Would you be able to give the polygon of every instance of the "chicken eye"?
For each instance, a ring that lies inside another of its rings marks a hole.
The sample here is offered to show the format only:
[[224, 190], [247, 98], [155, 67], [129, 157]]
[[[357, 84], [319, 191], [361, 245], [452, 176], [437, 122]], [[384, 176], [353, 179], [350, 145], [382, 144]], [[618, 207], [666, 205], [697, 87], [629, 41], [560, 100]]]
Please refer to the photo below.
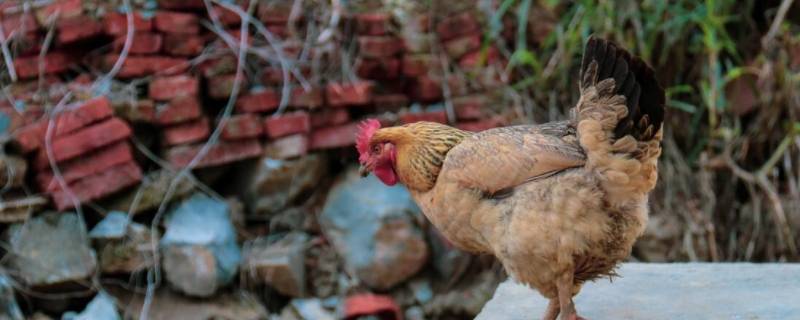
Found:
[[373, 153], [377, 153], [379, 152], [381, 148], [380, 145], [376, 144], [374, 146], [373, 144], [372, 151]]

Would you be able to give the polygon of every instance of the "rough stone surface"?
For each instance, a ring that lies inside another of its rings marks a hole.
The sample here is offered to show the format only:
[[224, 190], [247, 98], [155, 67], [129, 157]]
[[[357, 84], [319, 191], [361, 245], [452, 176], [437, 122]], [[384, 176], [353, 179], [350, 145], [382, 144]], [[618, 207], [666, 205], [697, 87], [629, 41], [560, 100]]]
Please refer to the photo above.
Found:
[[328, 160], [324, 155], [314, 154], [291, 160], [279, 160], [266, 157], [262, 157], [255, 164], [255, 170], [241, 170], [247, 174], [242, 177], [241, 182], [243, 189], [243, 199], [250, 212], [257, 216], [268, 217], [277, 213], [299, 199], [302, 195], [315, 188], [327, 171]]
[[444, 238], [438, 230], [431, 225], [427, 230], [431, 251], [431, 258], [433, 266], [441, 278], [445, 279], [447, 284], [453, 284], [457, 282], [465, 272], [469, 266], [472, 259], [472, 255], [456, 248]]
[[241, 256], [236, 240], [235, 229], [230, 219], [228, 203], [197, 194], [191, 197], [180, 204], [168, 214], [166, 221], [166, 232], [161, 241], [161, 246], [164, 258], [163, 262], [167, 281], [175, 288], [191, 296], [207, 297], [215, 293], [217, 289], [231, 282], [238, 268]]
[[[215, 319], [258, 320], [268, 319], [267, 312], [259, 302], [251, 296], [244, 294], [235, 294], [225, 293], [217, 295], [210, 299], [195, 299], [183, 296], [168, 289], [164, 288], [155, 292], [148, 316], [149, 320], [182, 320]], [[120, 301], [124, 301], [123, 319], [139, 319], [143, 303], [144, 295], [132, 293], [128, 291], [118, 290], [112, 290], [112, 294]]]
[[287, 235], [275, 243], [269, 244], [266, 238], [260, 238], [253, 241], [244, 255], [243, 272], [247, 272], [259, 282], [265, 283], [285, 295], [295, 297], [301, 297], [305, 295], [305, 247], [310, 236], [299, 232], [294, 232]]
[[3, 274], [0, 274], [0, 319], [15, 320], [21, 320], [25, 319], [17, 303], [12, 284], [7, 276]]
[[[684, 263], [666, 264], [650, 264], [630, 263], [622, 265], [618, 272], [621, 276], [612, 282], [601, 280], [585, 284], [575, 299], [576, 307], [580, 315], [590, 319], [791, 319], [800, 314], [800, 306], [797, 302], [800, 295], [800, 264], [754, 264], [744, 263], [726, 264]], [[541, 317], [548, 302], [534, 290], [509, 280], [500, 285], [491, 301], [487, 304], [476, 319], [491, 320], [528, 319]]]
[[82, 220], [74, 213], [47, 213], [29, 220], [23, 224], [16, 224], [10, 227], [8, 235], [8, 240], [10, 247], [10, 263], [13, 270], [27, 285], [35, 287], [48, 287], [84, 279], [89, 277], [93, 274], [96, 267], [95, 252], [89, 247], [89, 240]]
[[105, 274], [131, 273], [143, 270], [153, 265], [150, 241], [151, 230], [145, 226], [129, 220], [127, 214], [119, 211], [112, 211], [91, 230], [89, 234], [98, 255], [98, 260], [101, 271]]
[[[142, 182], [137, 188], [119, 195], [108, 200], [105, 207], [114, 210], [129, 212], [138, 213], [154, 209], [158, 207], [164, 199], [170, 184], [176, 179], [176, 173], [165, 169], [149, 172], [144, 178]], [[178, 181], [173, 195], [174, 199], [187, 194], [193, 190], [193, 182], [187, 177]]]
[[81, 313], [69, 312], [65, 313], [62, 317], [62, 320], [120, 320], [121, 318], [116, 308], [114, 298], [105, 293], [101, 292], [91, 301]]
[[356, 170], [351, 170], [331, 190], [320, 218], [320, 224], [338, 252], [344, 258], [346, 267], [363, 282], [374, 289], [388, 289], [412, 276], [424, 266], [428, 256], [428, 249], [422, 232], [415, 223], [420, 212], [406, 189], [402, 186], [388, 187], [372, 176], [361, 179]]

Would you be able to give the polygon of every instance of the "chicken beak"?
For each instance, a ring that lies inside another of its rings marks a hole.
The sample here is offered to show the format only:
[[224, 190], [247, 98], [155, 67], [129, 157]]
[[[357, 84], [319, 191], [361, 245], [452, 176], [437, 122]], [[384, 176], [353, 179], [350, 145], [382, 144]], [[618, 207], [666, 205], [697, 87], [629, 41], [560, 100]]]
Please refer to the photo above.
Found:
[[366, 177], [369, 175], [370, 171], [368, 167], [362, 164], [359, 169], [359, 173], [362, 178], [365, 177]]

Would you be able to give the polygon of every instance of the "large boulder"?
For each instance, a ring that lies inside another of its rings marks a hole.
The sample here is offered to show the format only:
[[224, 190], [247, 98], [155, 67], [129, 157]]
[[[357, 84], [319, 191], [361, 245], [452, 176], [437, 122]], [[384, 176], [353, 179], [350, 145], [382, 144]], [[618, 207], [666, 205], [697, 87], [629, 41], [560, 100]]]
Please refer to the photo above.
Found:
[[229, 215], [228, 203], [202, 195], [196, 194], [176, 206], [168, 215], [165, 221], [166, 231], [160, 243], [163, 260], [163, 266], [168, 284], [190, 296], [206, 297], [213, 295], [217, 290], [231, 282], [236, 274], [241, 257], [240, 249], [237, 244], [235, 230]]
[[295, 203], [309, 192], [315, 190], [327, 171], [328, 162], [325, 156], [320, 154], [313, 154], [291, 160], [280, 160], [267, 157], [263, 157], [256, 162], [251, 170], [239, 170], [246, 175], [239, 178], [239, 192], [243, 194], [243, 199], [250, 212], [256, 216], [264, 218], [270, 217]]
[[420, 212], [407, 190], [402, 186], [387, 187], [374, 177], [360, 178], [356, 170], [349, 170], [339, 182], [332, 188], [320, 217], [320, 223], [325, 235], [330, 238], [339, 254], [344, 258], [346, 268], [367, 285], [377, 290], [386, 290], [409, 278], [419, 271], [427, 261], [429, 251], [423, 233], [416, 223]]
[[92, 276], [96, 268], [96, 261], [95, 252], [91, 249], [85, 226], [82, 219], [76, 213], [56, 213], [52, 212], [41, 215], [31, 219], [25, 223], [12, 225], [8, 231], [9, 252], [8, 256], [11, 269], [23, 282], [29, 286], [40, 288], [49, 288], [84, 280]]
[[244, 253], [243, 272], [247, 272], [258, 282], [267, 284], [282, 294], [293, 297], [301, 297], [305, 295], [305, 248], [309, 239], [307, 234], [293, 231], [274, 243], [269, 243], [267, 238], [259, 238], [251, 242]]
[[98, 255], [98, 259], [102, 273], [111, 274], [131, 273], [144, 270], [153, 265], [152, 254], [150, 242], [152, 234], [149, 228], [141, 224], [130, 221], [127, 214], [119, 211], [112, 211], [91, 230], [89, 234], [93, 245]]

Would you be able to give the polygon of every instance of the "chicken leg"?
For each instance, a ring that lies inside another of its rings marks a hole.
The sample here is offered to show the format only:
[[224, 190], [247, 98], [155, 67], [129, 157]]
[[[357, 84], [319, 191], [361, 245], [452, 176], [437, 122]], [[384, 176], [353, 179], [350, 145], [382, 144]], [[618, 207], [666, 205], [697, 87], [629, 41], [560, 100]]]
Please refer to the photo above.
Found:
[[543, 317], [543, 320], [556, 320], [559, 314], [560, 310], [560, 306], [558, 298], [553, 298], [555, 299], [550, 299], [550, 300], [545, 313]]
[[574, 283], [574, 275], [572, 271], [566, 271], [557, 279], [558, 300], [560, 304], [560, 320], [586, 320], [578, 315], [577, 314], [573, 300], [575, 284]]

